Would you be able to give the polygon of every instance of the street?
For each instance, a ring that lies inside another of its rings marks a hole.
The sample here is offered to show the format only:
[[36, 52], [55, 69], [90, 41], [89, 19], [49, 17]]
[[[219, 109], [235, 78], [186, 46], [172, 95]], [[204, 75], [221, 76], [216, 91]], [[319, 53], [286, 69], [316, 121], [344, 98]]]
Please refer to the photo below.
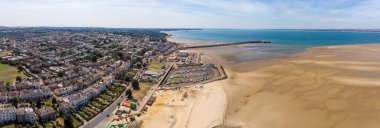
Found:
[[[114, 113], [113, 112], [117, 109], [118, 105], [118, 103], [121, 103], [126, 98], [125, 93], [126, 90], [124, 90], [122, 94], [108, 107], [102, 112], [100, 113], [92, 119], [82, 126], [80, 127], [83, 128], [105, 128], [107, 126], [107, 122], [114, 117]], [[109, 115], [108, 117], [106, 116]]]

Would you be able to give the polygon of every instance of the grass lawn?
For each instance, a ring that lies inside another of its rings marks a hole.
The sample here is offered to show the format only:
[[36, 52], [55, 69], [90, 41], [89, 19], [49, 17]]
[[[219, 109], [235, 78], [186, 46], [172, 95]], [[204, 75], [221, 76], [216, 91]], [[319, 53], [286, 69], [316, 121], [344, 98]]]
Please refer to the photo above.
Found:
[[161, 67], [164, 66], [164, 63], [151, 63], [149, 66], [148, 71], [160, 72], [159, 73], [162, 71]]
[[79, 119], [78, 119], [75, 117], [71, 115], [73, 118], [73, 125], [74, 127], [78, 127], [83, 124], [82, 123]]
[[141, 100], [142, 100], [145, 95], [146, 95], [148, 90], [151, 88], [152, 84], [153, 83], [141, 82], [140, 83], [140, 90], [134, 90], [132, 94], [134, 98]]
[[9, 124], [5, 125], [0, 125], [1, 128], [16, 128], [16, 125], [14, 124]]
[[105, 94], [101, 94], [103, 95], [100, 95], [100, 97], [109, 101], [113, 99], [111, 96]]
[[53, 105], [51, 99], [47, 100], [46, 99], [45, 106], [48, 107], [53, 107]]
[[56, 119], [57, 125], [62, 126], [64, 126], [64, 119], [61, 117], [59, 117]]
[[46, 128], [53, 128], [53, 125], [51, 123], [47, 123], [43, 126]]
[[4, 64], [0, 64], [0, 81], [1, 79], [4, 83], [9, 82], [16, 82], [16, 76], [19, 76], [23, 78], [27, 77], [21, 72], [18, 72], [16, 67], [11, 66]]
[[181, 80], [181, 78], [169, 78], [168, 81], [168, 83], [179, 83]]

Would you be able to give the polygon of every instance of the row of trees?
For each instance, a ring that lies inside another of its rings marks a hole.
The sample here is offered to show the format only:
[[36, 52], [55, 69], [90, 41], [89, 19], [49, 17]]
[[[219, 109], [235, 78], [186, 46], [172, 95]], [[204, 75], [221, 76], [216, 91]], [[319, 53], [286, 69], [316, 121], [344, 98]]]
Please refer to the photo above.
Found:
[[[31, 102], [35, 102], [35, 107], [38, 108], [42, 108], [43, 102], [44, 101], [40, 98], [39, 98], [35, 101], [29, 101], [32, 105], [33, 103]], [[18, 97], [14, 97], [11, 101], [11, 104], [17, 108], [19, 106], [16, 106], [20, 103], [20, 99]], [[58, 102], [56, 98], [54, 97], [53, 97], [51, 102], [52, 104], [51, 103], [52, 107], [56, 108], [57, 106], [58, 108]]]
[[3, 64], [7, 64], [8, 65], [17, 67], [18, 71], [22, 71], [23, 69], [22, 65], [23, 67], [23, 63], [19, 61], [14, 61], [7, 59], [0, 58], [0, 63]]

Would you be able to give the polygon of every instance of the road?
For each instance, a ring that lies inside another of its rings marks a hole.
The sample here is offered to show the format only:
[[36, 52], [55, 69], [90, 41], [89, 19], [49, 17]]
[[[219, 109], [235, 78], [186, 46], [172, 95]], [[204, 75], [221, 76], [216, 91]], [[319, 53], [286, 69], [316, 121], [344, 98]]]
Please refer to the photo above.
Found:
[[[115, 116], [114, 110], [115, 111], [116, 111], [118, 107], [118, 103], [122, 103], [127, 98], [125, 95], [126, 90], [130, 89], [131, 88], [131, 84], [129, 83], [126, 89], [112, 104], [96, 116], [92, 119], [86, 123], [80, 128], [105, 128], [107, 125], [107, 123], [111, 122], [113, 117]], [[138, 79], [141, 75], [144, 70], [139, 70], [135, 76], [134, 75], [134, 79]], [[108, 117], [106, 116], [109, 115]]]
[[35, 78], [39, 79], [39, 83], [42, 85], [44, 85], [42, 78], [41, 79], [38, 75], [31, 73], [29, 69], [24, 66], [23, 65], [23, 69], [25, 69], [25, 71], [26, 71], [30, 74], [34, 76]]
[[[108, 107], [96, 116], [82, 126], [80, 127], [83, 128], [105, 128], [107, 125], [108, 120], [113, 118], [115, 114], [113, 113], [118, 107], [118, 103], [121, 103], [126, 98], [125, 93], [126, 90], [124, 90], [122, 94]], [[108, 117], [106, 116], [109, 115]], [[108, 118], [110, 119], [107, 119]]]
[[[124, 95], [127, 89], [130, 89], [131, 87], [131, 83], [129, 83], [126, 90], [124, 90], [124, 92], [108, 107], [102, 112], [86, 123], [80, 128], [105, 128], [107, 125], [107, 123], [111, 122], [113, 118], [115, 115], [114, 111], [117, 110], [118, 106], [118, 103], [122, 103], [122, 101], [126, 100], [127, 97]], [[154, 90], [149, 93], [147, 98], [143, 101], [142, 101], [137, 110], [139, 110], [136, 112], [141, 112], [142, 109], [145, 105], [149, 99], [154, 93], [156, 89], [156, 88], [160, 87], [162, 83], [165, 79], [172, 68], [173, 66], [172, 64], [167, 72], [164, 75], [164, 76], [158, 83], [155, 87], [153, 87]], [[135, 76], [134, 79], [139, 79], [143, 73], [145, 71], [143, 70], [139, 70]], [[109, 115], [108, 117], [106, 116]]]

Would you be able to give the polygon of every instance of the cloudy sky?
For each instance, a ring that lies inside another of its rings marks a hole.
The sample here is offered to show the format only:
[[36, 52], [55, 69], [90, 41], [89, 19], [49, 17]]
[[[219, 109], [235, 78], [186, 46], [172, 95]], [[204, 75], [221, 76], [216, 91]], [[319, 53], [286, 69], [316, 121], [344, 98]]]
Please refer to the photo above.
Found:
[[380, 29], [380, 0], [0, 0], [0, 26], [52, 26], [91, 27], [154, 28], [246, 28], [250, 29], [273, 28], [365, 28]]

